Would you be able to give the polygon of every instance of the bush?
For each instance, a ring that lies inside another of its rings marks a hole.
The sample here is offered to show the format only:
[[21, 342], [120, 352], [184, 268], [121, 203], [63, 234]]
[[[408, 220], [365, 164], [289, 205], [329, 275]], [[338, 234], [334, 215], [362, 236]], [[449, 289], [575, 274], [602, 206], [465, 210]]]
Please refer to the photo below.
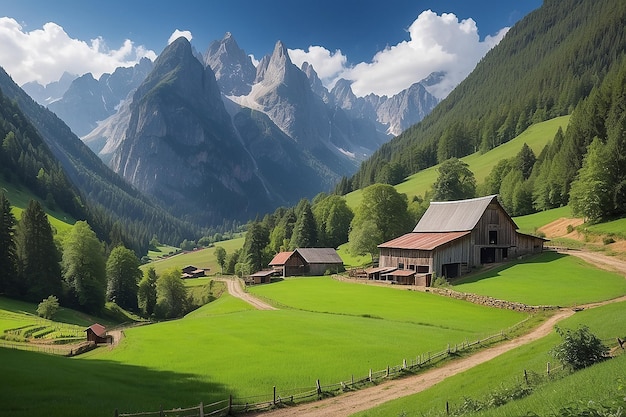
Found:
[[570, 224], [568, 224], [566, 229], [568, 234], [573, 232], [574, 231], [574, 227]]
[[36, 311], [39, 316], [47, 319], [51, 319], [58, 310], [59, 306], [58, 297], [52, 295], [40, 302]]
[[614, 243], [615, 243], [615, 241], [612, 237], [608, 236], [603, 238], [603, 243], [604, 245], [608, 245]]
[[609, 351], [608, 347], [603, 344], [600, 339], [590, 332], [589, 328], [583, 325], [576, 330], [562, 329], [557, 326], [556, 330], [564, 342], [556, 346], [551, 351], [552, 355], [564, 366], [576, 370], [584, 368], [607, 359], [607, 355]]
[[450, 284], [447, 280], [445, 276], [437, 276], [433, 274], [433, 279], [431, 285], [432, 287], [437, 288], [446, 288], [450, 287]]

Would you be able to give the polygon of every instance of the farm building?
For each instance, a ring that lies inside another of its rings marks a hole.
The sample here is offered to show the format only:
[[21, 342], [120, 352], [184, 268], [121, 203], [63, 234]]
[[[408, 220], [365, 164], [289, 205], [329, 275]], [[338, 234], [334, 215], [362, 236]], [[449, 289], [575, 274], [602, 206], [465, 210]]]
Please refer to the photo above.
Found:
[[[545, 239], [520, 233], [516, 224], [500, 204], [495, 194], [490, 196], [458, 201], [440, 202], [432, 202], [426, 212], [413, 231], [378, 246], [380, 253], [379, 268], [367, 270], [369, 279], [389, 280], [394, 282], [428, 286], [433, 274], [452, 278], [463, 275], [473, 267], [490, 263], [499, 262], [524, 255], [542, 252]], [[409, 271], [401, 274], [397, 271]]]
[[343, 262], [334, 248], [299, 248], [291, 252], [281, 252], [276, 255], [269, 264], [270, 267], [279, 273], [282, 277], [291, 276], [312, 276], [325, 274], [327, 271], [336, 272], [343, 270]]
[[107, 344], [111, 344], [113, 341], [113, 335], [107, 335], [105, 327], [97, 323], [95, 323], [85, 330], [86, 331], [87, 341], [92, 341], [98, 344], [106, 343]]
[[265, 270], [259, 271], [248, 276], [245, 280], [247, 285], [254, 284], [259, 284], [270, 283], [272, 276], [276, 275], [276, 271], [273, 269], [269, 270]]
[[206, 270], [199, 268], [189, 265], [191, 266], [187, 266], [182, 269], [182, 278], [185, 279], [202, 277], [206, 276]]

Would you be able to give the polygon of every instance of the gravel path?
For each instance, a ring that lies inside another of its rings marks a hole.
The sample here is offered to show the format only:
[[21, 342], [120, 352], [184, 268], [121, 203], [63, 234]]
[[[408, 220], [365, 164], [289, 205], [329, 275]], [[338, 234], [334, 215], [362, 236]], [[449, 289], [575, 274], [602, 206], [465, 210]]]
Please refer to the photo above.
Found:
[[260, 300], [248, 293], [244, 291], [242, 281], [238, 278], [219, 278], [215, 279], [226, 283], [228, 291], [232, 296], [239, 298], [248, 303], [254, 307], [259, 310], [277, 310], [274, 307]]

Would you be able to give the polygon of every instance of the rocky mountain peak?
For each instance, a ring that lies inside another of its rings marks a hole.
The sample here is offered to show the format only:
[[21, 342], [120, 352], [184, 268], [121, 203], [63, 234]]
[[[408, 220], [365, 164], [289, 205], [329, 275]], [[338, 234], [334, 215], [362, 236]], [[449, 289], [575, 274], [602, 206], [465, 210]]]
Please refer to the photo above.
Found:
[[242, 96], [249, 93], [256, 74], [256, 69], [252, 63], [251, 59], [238, 45], [231, 33], [227, 32], [221, 41], [215, 41], [210, 44], [204, 55], [204, 64], [213, 70], [221, 90], [226, 95]]

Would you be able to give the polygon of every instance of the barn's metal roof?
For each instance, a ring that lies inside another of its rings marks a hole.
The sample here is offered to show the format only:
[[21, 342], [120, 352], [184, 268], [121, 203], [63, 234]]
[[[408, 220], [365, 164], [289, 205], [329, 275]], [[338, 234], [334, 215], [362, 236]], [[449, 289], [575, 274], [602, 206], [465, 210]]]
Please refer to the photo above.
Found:
[[418, 233], [414, 232], [406, 234], [397, 238], [379, 245], [378, 248], [404, 249], [425, 250], [430, 251], [440, 246], [455, 240], [470, 233], [470, 231], [462, 231], [460, 232], [430, 233]]
[[497, 201], [497, 195], [491, 195], [489, 196], [464, 200], [441, 202], [431, 202], [429, 207], [412, 232], [447, 232], [470, 231], [474, 228], [489, 205], [493, 201]]
[[335, 249], [331, 248], [299, 248], [294, 251], [299, 253], [305, 261], [309, 264], [343, 264], [343, 261], [337, 253]]
[[99, 337], [105, 337], [106, 335], [106, 328], [98, 323], [95, 323], [85, 330], [90, 330]]

